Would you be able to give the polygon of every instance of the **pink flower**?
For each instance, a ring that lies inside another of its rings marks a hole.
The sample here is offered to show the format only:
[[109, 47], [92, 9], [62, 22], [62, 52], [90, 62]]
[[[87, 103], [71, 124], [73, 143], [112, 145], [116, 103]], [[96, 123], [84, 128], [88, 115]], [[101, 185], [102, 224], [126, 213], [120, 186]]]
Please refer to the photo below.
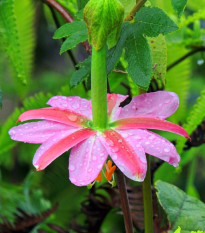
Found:
[[119, 107], [120, 103], [125, 100], [127, 96], [116, 94], [108, 94], [108, 128], [102, 132], [92, 129], [92, 116], [91, 101], [74, 96], [75, 97], [54, 96], [46, 103], [52, 107], [37, 109], [27, 111], [20, 115], [19, 122], [35, 119], [40, 119], [42, 121], [26, 123], [10, 129], [9, 134], [13, 140], [41, 144], [34, 156], [33, 163], [37, 170], [41, 170], [48, 166], [50, 163], [62, 154], [72, 148], [69, 159], [69, 177], [72, 183], [79, 186], [84, 186], [89, 184], [94, 181], [102, 169], [109, 155], [118, 168], [129, 178], [136, 181], [143, 181], [145, 177], [147, 166], [145, 152], [166, 161], [174, 166], [178, 166], [180, 158], [174, 146], [166, 139], [153, 132], [146, 129], [154, 129], [163, 130], [179, 134], [185, 137], [189, 137], [185, 130], [180, 126], [164, 120], [176, 111], [179, 101], [177, 95], [171, 92], [161, 91], [145, 94], [133, 98], [131, 102], [123, 108]]

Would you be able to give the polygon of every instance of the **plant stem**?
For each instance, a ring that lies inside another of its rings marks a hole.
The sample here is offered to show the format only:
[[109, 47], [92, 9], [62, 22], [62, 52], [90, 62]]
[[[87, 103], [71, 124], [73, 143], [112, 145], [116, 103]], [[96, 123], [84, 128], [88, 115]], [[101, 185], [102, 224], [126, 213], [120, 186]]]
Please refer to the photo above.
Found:
[[122, 172], [118, 169], [116, 171], [117, 179], [117, 183], [119, 190], [121, 202], [123, 214], [125, 227], [126, 231], [126, 233], [133, 233], [133, 226], [132, 222], [131, 213], [129, 206], [129, 202], [127, 194], [125, 179], [125, 178]]
[[147, 0], [137, 0], [136, 3], [136, 4], [129, 14], [124, 20], [125, 21], [131, 21], [135, 15], [137, 11], [139, 11], [140, 8], [144, 5]]
[[106, 45], [105, 45], [99, 50], [97, 52], [93, 46], [92, 51], [92, 55], [91, 76], [91, 90], [92, 108], [93, 122], [93, 126], [98, 129], [106, 129], [107, 125], [107, 79], [106, 50]]
[[147, 172], [146, 177], [143, 183], [143, 193], [144, 211], [144, 219], [145, 229], [145, 233], [153, 233], [153, 211], [152, 198], [151, 181], [150, 163], [149, 159], [149, 155], [147, 155]]

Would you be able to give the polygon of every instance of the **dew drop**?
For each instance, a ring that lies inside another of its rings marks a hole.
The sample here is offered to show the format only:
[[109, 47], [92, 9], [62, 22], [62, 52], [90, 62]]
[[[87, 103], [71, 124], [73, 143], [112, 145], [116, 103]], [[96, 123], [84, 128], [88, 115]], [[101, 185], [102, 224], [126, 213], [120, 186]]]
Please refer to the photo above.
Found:
[[77, 116], [73, 115], [69, 115], [68, 118], [69, 120], [74, 122], [75, 121], [77, 120]]
[[119, 150], [120, 149], [116, 147], [112, 149], [112, 152], [118, 152]]
[[148, 141], [146, 141], [145, 144], [148, 145], [151, 143]]
[[88, 172], [91, 172], [92, 170], [92, 168], [90, 168], [89, 167]]
[[95, 156], [94, 155], [92, 159], [95, 161], [97, 160], [97, 157]]
[[137, 134], [134, 138], [138, 140], [142, 139], [142, 137], [138, 135]]
[[74, 165], [70, 165], [69, 168], [70, 171], [74, 171], [75, 170], [75, 166]]
[[121, 143], [122, 143], [122, 139], [119, 139], [118, 142]]
[[101, 169], [102, 165], [100, 164], [96, 167], [99, 169]]
[[169, 148], [165, 148], [164, 151], [165, 152], [169, 152], [171, 150]]

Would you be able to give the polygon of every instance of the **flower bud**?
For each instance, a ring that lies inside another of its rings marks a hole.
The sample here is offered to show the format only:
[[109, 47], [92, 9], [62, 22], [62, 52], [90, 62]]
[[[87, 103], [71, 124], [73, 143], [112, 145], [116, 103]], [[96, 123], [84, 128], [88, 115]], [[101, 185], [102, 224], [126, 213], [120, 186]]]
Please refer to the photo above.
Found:
[[121, 3], [117, 0], [90, 0], [87, 4], [84, 9], [83, 16], [88, 29], [89, 41], [94, 47], [96, 50], [100, 50], [106, 42], [108, 43], [108, 47], [110, 48], [116, 45], [117, 41], [124, 15], [124, 8]]

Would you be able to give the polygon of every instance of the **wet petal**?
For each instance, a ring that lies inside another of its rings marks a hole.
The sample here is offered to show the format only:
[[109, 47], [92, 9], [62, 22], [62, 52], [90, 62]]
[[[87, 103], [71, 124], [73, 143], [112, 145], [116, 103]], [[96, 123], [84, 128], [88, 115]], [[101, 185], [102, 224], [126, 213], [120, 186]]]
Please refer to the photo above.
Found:
[[53, 96], [47, 103], [47, 104], [53, 107], [58, 108], [64, 110], [68, 110], [74, 113], [83, 115], [84, 116], [90, 119], [92, 119], [92, 112], [91, 101], [86, 99], [81, 98], [77, 96], [72, 96], [68, 97], [62, 96]]
[[178, 164], [180, 160], [180, 158], [173, 144], [171, 143], [166, 139], [152, 132], [145, 130], [119, 130], [118, 132], [123, 135], [124, 133], [130, 135], [129, 138], [130, 136], [137, 147], [137, 145], [143, 147], [145, 152], [169, 163], [174, 166], [178, 166]]
[[110, 118], [110, 119], [114, 121], [114, 120], [118, 119], [118, 117], [120, 113], [122, 108], [118, 106], [121, 104], [120, 103], [124, 101], [128, 96], [126, 96], [118, 94], [109, 94], [107, 95], [108, 107], [108, 115]]
[[40, 146], [36, 152], [33, 160], [33, 164], [36, 168], [37, 170], [41, 170], [48, 166], [50, 163], [62, 154], [67, 151], [72, 147], [79, 143], [80, 142], [95, 134], [96, 132], [90, 129], [79, 129], [81, 130], [71, 129], [73, 130], [64, 131], [53, 136], [47, 141]]
[[9, 130], [9, 133], [11, 137], [11, 139], [18, 141], [26, 142], [31, 143], [42, 143], [46, 141], [52, 136], [58, 132], [73, 129], [73, 128], [74, 127], [63, 124], [55, 122], [49, 121], [37, 121], [39, 122], [35, 122], [27, 123], [14, 127]]
[[147, 168], [146, 157], [143, 148], [139, 146], [137, 147], [136, 148], [135, 143], [128, 141], [126, 137], [120, 134], [113, 130], [107, 130], [102, 133], [104, 134], [99, 137], [104, 146], [112, 159], [119, 169], [128, 177], [133, 180], [138, 181], [143, 181], [145, 177]]
[[111, 123], [111, 126], [113, 126], [117, 129], [153, 129], [166, 131], [178, 134], [183, 136], [187, 138], [189, 138], [189, 136], [185, 130], [183, 128], [176, 124], [163, 120], [157, 118], [147, 117], [134, 117], [136, 118], [132, 118], [122, 119], [115, 122]]
[[69, 177], [72, 183], [78, 186], [85, 186], [89, 184], [95, 180], [102, 168], [108, 155], [108, 154], [104, 147], [96, 136], [94, 135], [72, 148], [69, 159]]
[[134, 97], [130, 103], [127, 106], [123, 107], [123, 108], [119, 116], [119, 119], [133, 117], [140, 116], [157, 117], [163, 119], [164, 119], [168, 117], [174, 113], [177, 109], [179, 104], [179, 99], [177, 95], [175, 93], [166, 91], [159, 91], [151, 93], [147, 93]]
[[18, 121], [22, 122], [23, 121], [31, 120], [36, 119], [44, 119], [61, 123], [72, 126], [76, 126], [78, 127], [86, 124], [89, 120], [89, 119], [79, 114], [77, 114], [64, 110], [57, 109], [53, 108], [44, 108], [40, 109], [35, 109], [27, 111], [20, 115]]

